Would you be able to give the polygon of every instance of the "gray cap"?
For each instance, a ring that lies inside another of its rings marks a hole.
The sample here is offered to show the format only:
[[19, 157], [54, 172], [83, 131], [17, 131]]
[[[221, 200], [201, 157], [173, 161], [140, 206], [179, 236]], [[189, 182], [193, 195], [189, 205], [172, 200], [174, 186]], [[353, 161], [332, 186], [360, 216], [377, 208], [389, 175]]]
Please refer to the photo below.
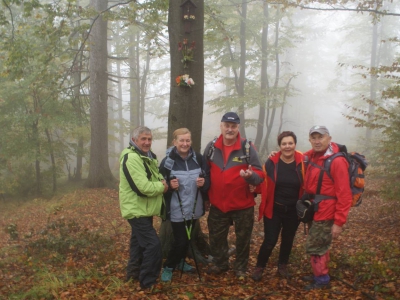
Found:
[[232, 112], [228, 112], [222, 117], [221, 122], [230, 122], [238, 124], [240, 124], [240, 119], [238, 115], [236, 113]]
[[328, 127], [316, 125], [314, 126], [310, 129], [309, 134], [310, 135], [317, 132], [318, 133], [322, 134], [322, 135], [326, 134], [330, 135], [329, 130], [326, 128]]

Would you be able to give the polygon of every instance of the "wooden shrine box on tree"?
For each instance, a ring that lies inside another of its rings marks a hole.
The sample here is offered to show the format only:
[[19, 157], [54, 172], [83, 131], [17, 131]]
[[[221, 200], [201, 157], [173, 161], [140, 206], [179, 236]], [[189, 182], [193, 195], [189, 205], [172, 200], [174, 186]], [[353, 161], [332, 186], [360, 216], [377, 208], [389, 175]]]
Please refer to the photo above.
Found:
[[196, 20], [196, 16], [195, 12], [197, 7], [191, 0], [187, 0], [181, 4], [182, 12], [182, 18], [184, 22], [184, 27], [185, 33], [190, 34], [191, 32], [191, 23], [195, 21]]

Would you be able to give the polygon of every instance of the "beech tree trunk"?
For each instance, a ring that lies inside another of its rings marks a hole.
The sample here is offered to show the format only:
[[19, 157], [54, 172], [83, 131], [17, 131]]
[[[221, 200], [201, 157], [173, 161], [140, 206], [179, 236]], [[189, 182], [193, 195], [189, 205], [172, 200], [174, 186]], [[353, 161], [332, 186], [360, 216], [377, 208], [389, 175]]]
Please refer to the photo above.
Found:
[[[201, 139], [204, 101], [204, 67], [203, 42], [204, 20], [204, 0], [191, 0], [197, 7], [194, 14], [195, 19], [189, 22], [183, 20], [182, 9], [180, 6], [183, 1], [169, 1], [169, 10], [168, 23], [170, 47], [171, 64], [170, 93], [170, 99], [168, 119], [168, 132], [167, 145], [172, 141], [172, 135], [173, 131], [184, 126], [192, 132], [192, 146], [196, 151], [200, 151], [201, 145]], [[181, 51], [178, 50], [178, 43], [183, 43], [185, 38], [190, 47], [195, 42], [195, 49], [193, 57], [193, 61], [189, 62], [185, 65], [182, 61], [183, 56]], [[194, 80], [195, 85], [191, 87], [177, 86], [176, 76], [187, 74]]]
[[[87, 186], [93, 188], [110, 186], [114, 179], [109, 166], [108, 157], [108, 109], [107, 105], [108, 95], [107, 82], [108, 84], [107, 65], [107, 21], [100, 15], [95, 21], [92, 28], [89, 39], [90, 43], [90, 57], [89, 62], [90, 84], [90, 114], [91, 136], [89, 172]], [[99, 13], [107, 9], [108, 0], [91, 0], [90, 5]]]

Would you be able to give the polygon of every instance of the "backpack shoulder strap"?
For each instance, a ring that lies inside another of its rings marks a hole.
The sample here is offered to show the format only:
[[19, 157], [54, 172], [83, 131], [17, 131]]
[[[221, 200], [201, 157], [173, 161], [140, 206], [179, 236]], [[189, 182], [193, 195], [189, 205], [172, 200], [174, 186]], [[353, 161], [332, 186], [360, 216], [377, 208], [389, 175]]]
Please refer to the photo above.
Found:
[[[146, 161], [142, 159], [141, 155], [138, 156], [141, 158], [141, 159], [143, 163], [146, 173], [146, 175], [149, 181], [151, 178], [152, 174], [146, 162], [144, 162]], [[126, 153], [124, 156], [125, 159], [126, 157], [126, 160], [129, 153]], [[132, 147], [131, 150], [133, 150]], [[128, 148], [130, 148], [129, 146]]]
[[251, 141], [249, 141], [246, 139], [245, 138], [242, 142], [242, 147], [243, 153], [245, 154], [245, 158], [248, 165], [249, 164], [250, 158], [250, 153]]
[[193, 158], [195, 162], [199, 165], [200, 168], [202, 168], [202, 155], [200, 153], [196, 152], [193, 153]]
[[[137, 194], [142, 197], [147, 197], [146, 195], [140, 192], [129, 173], [129, 171], [126, 165], [126, 162], [128, 158], [128, 154], [130, 153], [126, 153], [124, 156], [123, 163], [123, 171], [126, 179], [132, 190]], [[146, 170], [147, 177], [150, 181], [151, 175], [151, 173], [146, 163], [143, 161], [144, 166]]]
[[347, 152], [338, 152], [334, 154], [327, 159], [325, 160], [324, 164], [324, 168], [327, 174], [332, 181], [333, 181], [333, 179], [330, 172], [330, 168], [333, 160], [338, 157], [345, 157], [347, 161]]
[[218, 137], [215, 137], [211, 143], [211, 144], [208, 151], [207, 155], [207, 159], [210, 161], [213, 161], [214, 154], [215, 148], [215, 143]]

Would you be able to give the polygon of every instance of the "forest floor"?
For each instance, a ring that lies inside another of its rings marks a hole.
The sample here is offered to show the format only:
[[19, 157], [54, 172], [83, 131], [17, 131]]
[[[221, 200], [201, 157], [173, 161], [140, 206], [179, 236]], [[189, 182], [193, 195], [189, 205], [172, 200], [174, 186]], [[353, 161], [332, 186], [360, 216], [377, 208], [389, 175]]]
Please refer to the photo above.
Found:
[[[290, 281], [278, 276], [276, 263], [279, 243], [274, 251], [261, 281], [256, 283], [248, 276], [242, 280], [235, 277], [232, 270], [223, 275], [209, 275], [205, 273], [206, 266], [200, 266], [201, 281], [196, 273], [182, 275], [176, 270], [172, 282], [166, 284], [158, 283], [152, 292], [142, 291], [137, 282], [125, 282], [125, 270], [128, 253], [130, 226], [120, 215], [117, 190], [104, 189], [78, 189], [50, 199], [35, 199], [23, 202], [0, 202], [0, 299], [226, 299], [400, 299], [400, 218], [398, 204], [385, 202], [379, 197], [380, 181], [367, 179], [367, 187], [362, 205], [351, 209], [345, 231], [332, 245], [330, 267], [332, 279], [330, 289], [307, 292], [303, 289], [306, 283], [301, 280], [302, 276], [311, 274], [309, 259], [304, 250], [305, 238], [303, 224], [299, 226], [291, 257], [290, 270], [293, 275]], [[248, 275], [255, 264], [258, 251], [262, 242], [263, 232], [262, 222], [255, 221], [251, 247]], [[200, 221], [204, 233], [208, 232], [205, 215]], [[232, 229], [228, 238], [233, 247], [235, 237]], [[160, 220], [155, 217], [155, 228], [159, 228]], [[255, 209], [255, 218], [259, 212]]]

